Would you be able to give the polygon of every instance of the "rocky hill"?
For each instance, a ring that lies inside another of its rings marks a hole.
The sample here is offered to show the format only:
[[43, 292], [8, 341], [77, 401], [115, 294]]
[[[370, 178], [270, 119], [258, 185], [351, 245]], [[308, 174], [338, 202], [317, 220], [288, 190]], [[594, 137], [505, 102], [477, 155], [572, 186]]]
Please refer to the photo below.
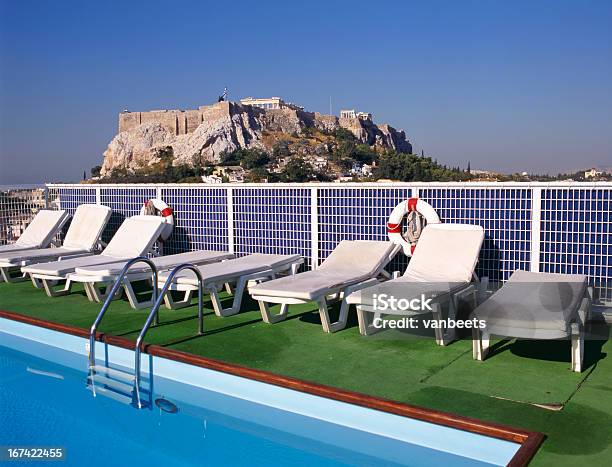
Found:
[[112, 176], [114, 172], [131, 173], [157, 166], [161, 160], [170, 160], [173, 166], [202, 166], [218, 163], [223, 155], [242, 149], [256, 149], [271, 153], [280, 142], [294, 142], [302, 157], [324, 157], [331, 152], [337, 142], [333, 136], [340, 129], [348, 130], [354, 137], [356, 143], [369, 146], [373, 151], [393, 150], [409, 154], [413, 150], [403, 131], [395, 129], [387, 124], [377, 125], [368, 119], [354, 118], [341, 118], [289, 108], [266, 110], [230, 102], [220, 102], [216, 104], [189, 111], [169, 110], [146, 112], [123, 112], [119, 118], [119, 133], [113, 138], [105, 152], [101, 172], [102, 177]]

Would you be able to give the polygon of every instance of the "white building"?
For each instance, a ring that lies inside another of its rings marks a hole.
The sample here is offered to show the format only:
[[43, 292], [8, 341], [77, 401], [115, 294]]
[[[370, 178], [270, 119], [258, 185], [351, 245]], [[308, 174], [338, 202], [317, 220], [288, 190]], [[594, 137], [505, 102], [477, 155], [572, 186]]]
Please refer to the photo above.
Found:
[[246, 173], [245, 169], [240, 166], [216, 166], [213, 175], [219, 177], [226, 177], [232, 183], [243, 183], [245, 174]]
[[211, 184], [221, 184], [222, 182], [222, 178], [216, 175], [210, 175], [208, 176], [202, 176], [201, 178], [204, 183]]
[[326, 159], [322, 157], [317, 157], [313, 160], [311, 160], [311, 163], [313, 167], [320, 170], [326, 168], [328, 164], [327, 159]]
[[594, 178], [598, 177], [603, 175], [605, 173], [602, 171], [600, 171], [594, 168], [592, 168], [589, 170], [584, 172], [584, 175], [585, 179]]
[[303, 110], [303, 107], [294, 104], [289, 102], [285, 102], [282, 98], [278, 97], [264, 98], [259, 98], [248, 97], [240, 100], [241, 105], [248, 105], [266, 110], [270, 110], [281, 109], [286, 108], [296, 110]]
[[363, 176], [367, 177], [372, 175], [372, 165], [357, 163], [359, 162], [354, 162], [350, 171], [350, 174], [355, 176], [359, 176], [359, 177]]
[[344, 118], [351, 119], [357, 118], [361, 120], [367, 120], [371, 121], [372, 119], [372, 115], [371, 113], [363, 112], [357, 112], [353, 109], [349, 109], [347, 110], [346, 109], [340, 111], [340, 118]]

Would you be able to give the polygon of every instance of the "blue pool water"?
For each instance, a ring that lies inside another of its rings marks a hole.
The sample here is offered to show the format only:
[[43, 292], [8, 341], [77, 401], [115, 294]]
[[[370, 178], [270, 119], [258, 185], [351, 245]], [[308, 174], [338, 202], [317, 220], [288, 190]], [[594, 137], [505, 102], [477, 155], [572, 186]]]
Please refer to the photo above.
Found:
[[[325, 466], [352, 465], [490, 465], [470, 459], [257, 404], [218, 393], [167, 381], [159, 386], [175, 389], [162, 395], [179, 407], [176, 414], [165, 413], [157, 408], [139, 410], [103, 396], [94, 397], [86, 385], [86, 373], [0, 345], [0, 445], [65, 447], [66, 459], [57, 465], [117, 466], [130, 465], [166, 466], [193, 465], [220, 466], [249, 465]], [[180, 401], [184, 391], [197, 391], [198, 406]], [[267, 419], [274, 422], [275, 429], [260, 422]], [[283, 425], [300, 429], [285, 431], [277, 429]]]

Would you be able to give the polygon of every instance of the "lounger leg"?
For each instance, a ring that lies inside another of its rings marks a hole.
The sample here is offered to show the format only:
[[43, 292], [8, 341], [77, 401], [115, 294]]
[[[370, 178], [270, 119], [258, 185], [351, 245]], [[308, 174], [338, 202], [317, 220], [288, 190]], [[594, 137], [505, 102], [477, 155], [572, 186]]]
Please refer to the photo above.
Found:
[[63, 296], [69, 294], [71, 290], [71, 281], [67, 280], [63, 288], [57, 290], [53, 288], [57, 283], [58, 281], [53, 280], [49, 280], [43, 279], [43, 285], [46, 292], [49, 297], [54, 297]]
[[193, 290], [186, 290], [184, 296], [184, 298], [180, 300], [174, 300], [172, 297], [171, 291], [169, 291], [165, 294], [164, 299], [165, 305], [167, 309], [175, 310], [183, 308], [189, 306], [191, 303], [192, 298], [195, 291]]
[[[356, 308], [359, 326], [360, 334], [366, 336], [374, 334], [380, 331], [381, 329], [376, 327], [372, 324], [375, 318], [380, 317], [380, 315], [376, 313], [371, 313], [366, 311], [359, 305], [357, 305]], [[370, 322], [368, 317], [370, 313], [372, 316], [372, 322]]]
[[281, 304], [281, 308], [279, 314], [272, 314], [269, 308], [269, 303], [262, 301], [258, 301], [260, 310], [262, 317], [263, 321], [269, 324], [273, 324], [284, 320], [287, 316], [288, 308], [288, 304]]
[[1, 268], [0, 267], [0, 271], [3, 281], [9, 283], [15, 283], [22, 282], [27, 280], [27, 274], [23, 273], [22, 275], [18, 276], [11, 276], [11, 269], [14, 271], [15, 268], [4, 268], [5, 267]]
[[84, 289], [86, 293], [88, 300], [92, 302], [96, 302], [95, 297], [90, 288], [90, 284], [86, 282], [84, 284], [83, 282]]
[[[457, 316], [459, 303], [459, 299], [458, 295], [452, 295], [449, 301], [449, 306], [448, 321], [455, 321]], [[456, 330], [453, 326], [453, 328], [448, 328], [443, 334], [443, 343], [440, 345], [447, 345], [456, 339]]]
[[[109, 293], [112, 288], [113, 283], [83, 283], [90, 300], [100, 303], [104, 302], [107, 298]], [[119, 289], [113, 299], [114, 300], [120, 299], [123, 295], [123, 290]], [[106, 288], [102, 291], [102, 287]]]
[[591, 307], [591, 303], [592, 291], [589, 291], [586, 297], [582, 300], [581, 305], [578, 311], [578, 315], [577, 322], [571, 323], [572, 359], [572, 370], [576, 372], [582, 372], [584, 353], [585, 327], [588, 321]]
[[[345, 328], [347, 323], [350, 304], [347, 303], [345, 298], [342, 299], [340, 308], [339, 319], [335, 322], [331, 322], [329, 314], [328, 301], [327, 297], [323, 297], [317, 301], [321, 321], [324, 332], [331, 333], [336, 332]], [[340, 291], [338, 294], [334, 294], [332, 300], [338, 300], [341, 296]]]
[[99, 303], [103, 301], [104, 297], [103, 293], [102, 292], [96, 285], [91, 283], [86, 282], [83, 284], [87, 295], [89, 300], [93, 302], [97, 302]]
[[583, 361], [584, 357], [584, 328], [581, 324], [577, 323], [571, 323], [571, 354], [572, 360], [571, 367], [572, 371], [577, 372], [582, 372]]
[[71, 292], [72, 282], [70, 279], [66, 279], [66, 282], [64, 288], [56, 290], [53, 289], [53, 285], [57, 282], [54, 280], [42, 279], [43, 286], [46, 292], [49, 297], [55, 297], [67, 295]]
[[476, 360], [482, 361], [485, 359], [489, 349], [490, 341], [490, 337], [488, 333], [486, 333], [479, 329], [473, 328], [472, 332], [473, 344], [473, 358]]
[[346, 300], [346, 296], [342, 297], [341, 305], [339, 314], [339, 318], [337, 322], [331, 324], [330, 327], [331, 332], [335, 332], [341, 330], [345, 328], [348, 320], [348, 315], [350, 307]]
[[233, 292], [231, 284], [229, 282], [224, 284], [226, 292], [230, 295], [231, 295], [235, 292]]
[[147, 307], [151, 307], [154, 305], [154, 301], [153, 296], [148, 300], [139, 301], [137, 296], [134, 290], [131, 281], [125, 280], [123, 284], [126, 295], [130, 304], [133, 309], [142, 309]]
[[584, 336], [582, 331], [577, 329], [572, 329], [572, 334], [571, 338], [572, 348], [571, 350], [572, 354], [572, 371], [577, 372], [582, 372], [583, 359], [584, 355]]
[[43, 284], [41, 280], [36, 278], [31, 275], [30, 274], [30, 278], [32, 282], [34, 287], [38, 289], [43, 289]]
[[440, 303], [435, 303], [433, 306], [433, 319], [437, 321], [438, 323], [434, 329], [435, 335], [436, 344], [441, 346], [445, 346], [444, 336], [445, 330], [442, 326], [442, 321], [443, 317]]
[[331, 324], [329, 314], [327, 301], [325, 297], [321, 297], [317, 302], [322, 326], [324, 332], [328, 333], [332, 332], [331, 328]]
[[217, 284], [210, 287], [209, 291], [214, 311], [217, 316], [222, 317], [232, 316], [239, 313], [240, 311], [245, 289], [249, 280], [246, 276], [240, 278], [236, 284], [236, 287], [234, 291], [234, 296], [231, 308], [223, 308], [222, 303], [218, 294], [219, 289], [223, 287], [228, 287], [229, 283], [221, 284]]

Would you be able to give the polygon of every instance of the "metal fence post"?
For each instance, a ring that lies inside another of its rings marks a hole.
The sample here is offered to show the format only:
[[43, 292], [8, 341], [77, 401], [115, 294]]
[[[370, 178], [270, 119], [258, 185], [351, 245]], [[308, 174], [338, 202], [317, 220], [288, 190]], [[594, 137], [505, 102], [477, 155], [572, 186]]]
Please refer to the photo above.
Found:
[[95, 188], [96, 204], [100, 205], [102, 204], [101, 199], [101, 188], [99, 187], [97, 187]]
[[311, 225], [311, 269], [317, 269], [318, 267], [319, 250], [318, 246], [319, 232], [318, 203], [318, 188], [313, 186], [310, 190], [310, 203]]
[[228, 251], [231, 253], [235, 253], [234, 225], [234, 219], [233, 196], [233, 188], [228, 186], [226, 194], [227, 203], [228, 237]]
[[532, 187], [531, 220], [531, 235], [530, 266], [530, 271], [535, 272], [540, 272], [540, 255], [541, 233], [541, 198], [542, 188], [538, 187]]

